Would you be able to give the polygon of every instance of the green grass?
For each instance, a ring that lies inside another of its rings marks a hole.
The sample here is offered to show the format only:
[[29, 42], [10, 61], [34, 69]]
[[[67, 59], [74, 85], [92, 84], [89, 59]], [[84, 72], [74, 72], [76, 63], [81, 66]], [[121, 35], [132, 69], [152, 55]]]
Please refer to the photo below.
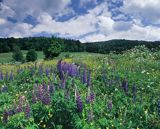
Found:
[[[8, 52], [10, 53], [0, 53], [0, 63], [9, 63], [13, 62], [12, 56], [12, 52]], [[42, 51], [37, 51], [38, 57], [38, 59], [43, 59], [44, 57], [44, 55]], [[27, 51], [23, 50], [22, 53], [23, 51], [23, 56], [26, 57]]]

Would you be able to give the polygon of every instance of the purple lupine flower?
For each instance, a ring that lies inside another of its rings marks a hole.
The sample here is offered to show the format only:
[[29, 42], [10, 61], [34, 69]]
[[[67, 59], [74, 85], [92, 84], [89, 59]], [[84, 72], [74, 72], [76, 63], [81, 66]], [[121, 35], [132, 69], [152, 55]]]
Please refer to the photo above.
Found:
[[59, 75], [60, 79], [62, 80], [64, 78], [64, 74], [68, 74], [66, 75], [73, 77], [77, 77], [79, 73], [79, 69], [78, 66], [72, 63], [72, 64], [66, 62], [62, 62], [62, 60], [60, 60], [60, 62], [59, 60], [57, 64], [57, 68]]
[[160, 98], [158, 101], [158, 114], [160, 117]]
[[109, 101], [108, 104], [108, 109], [111, 110], [113, 106], [112, 101]]
[[23, 111], [23, 109], [22, 105], [19, 104], [17, 108], [16, 109], [16, 113], [19, 113]]
[[68, 70], [69, 74], [69, 76], [73, 77], [78, 75], [78, 67], [74, 64], [70, 64], [70, 66]]
[[80, 94], [78, 93], [77, 92], [76, 98], [77, 110], [80, 114], [81, 113], [83, 109], [83, 105]]
[[57, 70], [60, 71], [62, 70], [61, 64], [62, 60], [59, 60], [57, 64]]
[[87, 82], [87, 86], [91, 86], [91, 70], [88, 70]]
[[90, 96], [87, 96], [86, 99], [86, 103], [90, 103]]
[[54, 86], [55, 85], [52, 84], [48, 85], [48, 89], [49, 93], [53, 93], [54, 91]]
[[128, 83], [125, 79], [122, 83], [122, 87], [126, 95], [128, 94]]
[[47, 86], [45, 82], [43, 82], [42, 85], [43, 90], [46, 91], [47, 91]]
[[90, 91], [90, 87], [88, 87], [88, 91], [86, 99], [86, 103], [91, 103], [89, 102], [93, 103], [95, 98], [95, 95], [93, 91]]
[[39, 66], [38, 71], [39, 75], [42, 76], [43, 72], [43, 66], [41, 66], [43, 65]]
[[83, 78], [82, 83], [85, 84], [87, 80], [86, 70], [86, 66], [85, 64], [83, 71], [82, 80]]
[[9, 116], [7, 110], [5, 108], [3, 115], [3, 122], [5, 123], [9, 122], [8, 121]]
[[29, 113], [31, 113], [31, 109], [28, 101], [25, 108], [25, 117], [28, 118], [29, 118], [31, 114]]
[[11, 71], [9, 78], [10, 81], [14, 80], [13, 79], [13, 73]]
[[41, 84], [38, 88], [38, 92], [37, 92], [36, 96], [40, 101], [43, 97], [43, 89]]
[[61, 88], [65, 88], [66, 84], [66, 82], [65, 78], [61, 80]]
[[8, 115], [11, 116], [14, 114], [14, 110], [11, 106], [8, 111]]
[[95, 99], [94, 92], [91, 92], [90, 95], [90, 101], [93, 102], [94, 102], [94, 97]]
[[23, 111], [23, 105], [25, 98], [25, 96], [20, 96], [19, 101], [18, 108], [17, 106], [16, 112], [19, 113]]
[[8, 76], [8, 72], [6, 72], [6, 77], [5, 75], [6, 79], [5, 77], [6, 81], [7, 81], [9, 77]]
[[62, 79], [63, 77], [62, 64], [62, 60], [59, 60], [57, 64], [57, 69], [59, 73], [59, 78]]
[[32, 95], [32, 103], [36, 103], [37, 99], [33, 90]]
[[3, 80], [3, 74], [4, 73], [0, 72], [0, 80]]
[[41, 100], [43, 104], [48, 105], [51, 103], [51, 97], [49, 93], [47, 92], [45, 93], [44, 94], [44, 95], [42, 99]]
[[133, 102], [136, 102], [136, 89], [137, 91], [135, 84], [132, 88], [133, 98]]
[[47, 67], [45, 71], [47, 78], [49, 76], [50, 72], [48, 68]]
[[86, 103], [91, 103], [89, 102], [93, 103], [94, 101], [94, 97], [95, 97], [93, 92], [91, 92], [89, 96], [86, 97]]

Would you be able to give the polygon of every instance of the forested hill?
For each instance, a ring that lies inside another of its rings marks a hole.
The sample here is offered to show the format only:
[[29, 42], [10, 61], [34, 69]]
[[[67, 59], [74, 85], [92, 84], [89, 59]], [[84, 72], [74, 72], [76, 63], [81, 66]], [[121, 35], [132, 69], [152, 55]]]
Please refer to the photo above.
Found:
[[32, 48], [34, 48], [34, 49], [39, 51], [43, 50], [43, 48], [47, 45], [52, 42], [58, 42], [62, 47], [62, 51], [69, 51], [73, 52], [75, 51], [79, 52], [80, 51], [84, 51], [84, 50], [83, 46], [79, 40], [75, 40], [62, 38], [54, 37], [49, 38], [45, 37], [30, 37], [28, 38], [0, 38], [0, 53], [12, 51], [14, 47], [14, 46], [18, 46], [22, 49], [20, 50], [28, 50]]
[[67, 39], [63, 38], [53, 37], [49, 38], [45, 37], [32, 37], [28, 38], [0, 38], [0, 53], [7, 52], [9, 52], [13, 50], [14, 46], [18, 46], [23, 50], [28, 50], [32, 48], [33, 48], [40, 51], [47, 45], [52, 41], [53, 42], [57, 42], [61, 45], [62, 49], [62, 51], [69, 52], [80, 52], [84, 51], [98, 53], [108, 53], [112, 51], [114, 51], [117, 53], [130, 49], [138, 45], [144, 45], [150, 49], [160, 49], [160, 41], [150, 42], [152, 41], [146, 41], [120, 40], [113, 40], [101, 42], [86, 43], [82, 43], [78, 40]]
[[108, 52], [113, 51], [119, 53], [124, 51], [127, 50], [134, 48], [136, 46], [140, 45], [144, 45], [151, 50], [160, 49], [160, 41], [143, 41], [133, 40], [129, 40], [121, 39], [123, 40], [115, 39], [117, 40], [112, 40], [108, 41], [98, 42], [86, 43], [85, 45], [86, 51], [90, 52], [101, 53], [110, 53]]

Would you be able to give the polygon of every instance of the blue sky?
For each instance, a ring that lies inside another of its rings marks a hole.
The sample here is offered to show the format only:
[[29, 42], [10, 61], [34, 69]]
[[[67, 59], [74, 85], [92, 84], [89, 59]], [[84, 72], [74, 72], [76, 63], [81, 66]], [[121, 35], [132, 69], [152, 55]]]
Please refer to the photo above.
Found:
[[0, 0], [0, 37], [15, 37], [42, 36], [50, 36], [54, 35], [62, 37], [69, 38], [77, 39], [83, 42], [106, 41], [104, 40], [119, 39], [142, 40], [148, 40], [152, 41], [156, 40], [160, 40], [160, 35], [159, 37], [160, 29], [160, 13], [159, 8], [160, 4], [160, 0], [24, 0]]

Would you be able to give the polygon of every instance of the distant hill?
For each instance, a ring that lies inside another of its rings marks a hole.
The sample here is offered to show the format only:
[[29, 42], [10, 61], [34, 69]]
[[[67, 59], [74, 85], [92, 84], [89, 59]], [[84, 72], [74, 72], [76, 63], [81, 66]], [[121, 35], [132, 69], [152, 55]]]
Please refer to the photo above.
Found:
[[151, 50], [160, 49], [160, 41], [146, 41], [130, 40], [124, 40], [126, 39], [122, 40], [117, 39], [115, 40], [106, 41], [98, 42], [94, 42], [86, 43], [85, 45], [86, 51], [90, 52], [101, 53], [109, 53], [111, 51], [115, 51], [116, 53], [120, 53], [126, 50], [134, 48], [136, 46], [140, 45], [144, 45]]

